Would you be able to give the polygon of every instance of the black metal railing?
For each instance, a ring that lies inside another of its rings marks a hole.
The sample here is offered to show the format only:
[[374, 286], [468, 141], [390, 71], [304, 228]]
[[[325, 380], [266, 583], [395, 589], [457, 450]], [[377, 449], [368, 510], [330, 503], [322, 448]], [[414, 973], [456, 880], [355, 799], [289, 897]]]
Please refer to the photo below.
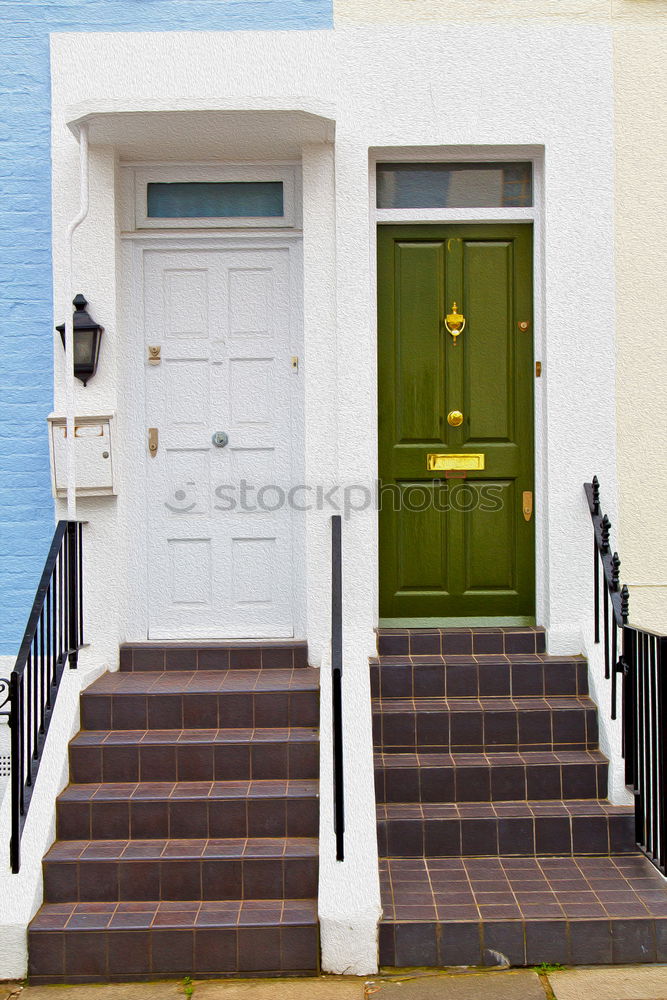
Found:
[[67, 663], [73, 668], [77, 667], [78, 651], [83, 643], [83, 606], [82, 583], [83, 559], [81, 522], [63, 520], [58, 522], [15, 664], [9, 679], [0, 681], [0, 714], [8, 718], [11, 740], [11, 832], [10, 855], [11, 872], [19, 872], [21, 837], [37, 775], [62, 675]]
[[344, 832], [345, 828], [344, 809], [342, 694], [342, 564], [341, 515], [333, 515], [331, 519], [331, 558], [332, 566], [331, 589], [331, 641], [333, 776], [334, 808], [334, 827], [336, 842], [336, 857], [338, 861], [344, 861]]
[[667, 637], [628, 624], [629, 594], [627, 586], [620, 586], [620, 560], [617, 552], [611, 550], [610, 537], [611, 521], [601, 510], [599, 480], [595, 477], [584, 485], [594, 528], [594, 617], [595, 643], [604, 642], [605, 677], [611, 680], [611, 718], [617, 719], [619, 676], [621, 681], [622, 752], [625, 764], [625, 780], [635, 797], [635, 825], [637, 845], [664, 875], [667, 871]]

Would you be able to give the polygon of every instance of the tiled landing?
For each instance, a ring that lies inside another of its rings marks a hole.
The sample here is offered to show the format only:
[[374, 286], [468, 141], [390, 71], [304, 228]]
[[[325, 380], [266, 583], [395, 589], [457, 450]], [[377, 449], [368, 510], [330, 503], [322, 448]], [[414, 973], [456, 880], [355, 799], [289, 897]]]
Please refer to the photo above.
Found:
[[279, 640], [272, 642], [197, 642], [180, 643], [176, 642], [162, 643], [157, 642], [129, 643], [121, 645], [119, 661], [121, 671], [172, 671], [246, 669], [302, 668], [308, 665], [308, 651], [306, 641]]
[[388, 965], [495, 965], [503, 962], [491, 952], [498, 952], [513, 965], [548, 963], [582, 964], [667, 961], [667, 894], [664, 880], [644, 857], [636, 855], [624, 857], [520, 858], [512, 857], [443, 859], [425, 858], [408, 860], [384, 859], [379, 863], [384, 914], [381, 932], [382, 963]]

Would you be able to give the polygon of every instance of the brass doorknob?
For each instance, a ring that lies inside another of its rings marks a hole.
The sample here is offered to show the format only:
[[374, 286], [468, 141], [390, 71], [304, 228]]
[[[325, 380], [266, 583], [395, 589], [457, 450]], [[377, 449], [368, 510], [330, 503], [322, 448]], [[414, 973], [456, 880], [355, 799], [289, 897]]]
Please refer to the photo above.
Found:
[[462, 412], [458, 410], [453, 410], [448, 413], [447, 420], [448, 424], [453, 427], [457, 427], [462, 424], [464, 418]]

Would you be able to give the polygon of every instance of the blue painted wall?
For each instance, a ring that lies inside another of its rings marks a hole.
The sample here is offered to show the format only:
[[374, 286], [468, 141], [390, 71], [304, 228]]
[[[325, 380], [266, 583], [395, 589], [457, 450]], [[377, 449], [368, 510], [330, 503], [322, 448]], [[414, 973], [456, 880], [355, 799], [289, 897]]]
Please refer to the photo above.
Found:
[[66, 31], [247, 30], [323, 29], [333, 27], [332, 0], [44, 0], [0, 1], [0, 655], [16, 654], [53, 530], [53, 504], [50, 491], [48, 448], [45, 419], [52, 406], [52, 327], [51, 242], [49, 33]]

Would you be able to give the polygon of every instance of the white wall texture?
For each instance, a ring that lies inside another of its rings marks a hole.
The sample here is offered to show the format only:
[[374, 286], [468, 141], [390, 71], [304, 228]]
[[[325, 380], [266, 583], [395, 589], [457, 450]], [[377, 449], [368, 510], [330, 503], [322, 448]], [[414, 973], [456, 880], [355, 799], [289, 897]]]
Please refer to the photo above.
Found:
[[[329, 32], [250, 33], [76, 34], [52, 35], [55, 307], [59, 317], [69, 305], [61, 270], [65, 224], [78, 208], [78, 145], [66, 126], [74, 105], [128, 111], [270, 107], [325, 113], [336, 122], [336, 142], [303, 148], [306, 474], [309, 481], [372, 485], [376, 474], [376, 393], [373, 211], [369, 201], [369, 149], [398, 147], [446, 151], [461, 146], [538, 146], [544, 149], [542, 328], [535, 329], [536, 355], [543, 363], [543, 434], [538, 447], [545, 489], [535, 500], [545, 517], [546, 550], [538, 567], [552, 652], [582, 651], [581, 624], [591, 609], [591, 530], [581, 485], [596, 472], [602, 478], [613, 518], [616, 498], [614, 431], [613, 124], [611, 35], [606, 27], [518, 23], [345, 29]], [[377, 606], [376, 512], [366, 509], [344, 523], [344, 680], [347, 852], [343, 865], [333, 859], [328, 671], [322, 674], [322, 788], [320, 909], [324, 969], [336, 972], [372, 973], [376, 967], [376, 922], [380, 909], [375, 828], [368, 656], [373, 651]], [[111, 146], [91, 149], [91, 212], [76, 241], [75, 277], [105, 331], [99, 373], [86, 389], [77, 387], [79, 412], [118, 410], [117, 457], [122, 465], [131, 434], [144, 431], [124, 425], [127, 404], [122, 352], [129, 302], [121, 273], [116, 215], [117, 152]], [[79, 514], [88, 518], [87, 562], [89, 639], [97, 666], [113, 668], [130, 613], [141, 618], [141, 609], [128, 607], [127, 577], [133, 570], [131, 540], [142, 524], [130, 523], [128, 493], [132, 488], [122, 471], [119, 497], [80, 501]], [[315, 662], [326, 666], [328, 637], [329, 511], [313, 512], [306, 521], [307, 635]], [[42, 842], [26, 858], [26, 875], [38, 884]], [[56, 408], [63, 403], [62, 352], [56, 344]], [[72, 74], [69, 67], [82, 64], [114, 68], [114, 73]], [[266, 160], [271, 160], [271, 129], [267, 128]], [[233, 159], [233, 150], [224, 148], [219, 158]]]
[[68, 743], [79, 728], [79, 693], [105, 671], [93, 664], [94, 657], [89, 650], [81, 650], [77, 670], [66, 669], [63, 674], [40, 765], [38, 777], [31, 800], [21, 840], [21, 865], [18, 875], [10, 874], [9, 851], [11, 827], [11, 792], [8, 784], [0, 801], [0, 979], [17, 980], [24, 978], [27, 972], [27, 926], [42, 903], [42, 858], [55, 838], [55, 799], [68, 781]]

